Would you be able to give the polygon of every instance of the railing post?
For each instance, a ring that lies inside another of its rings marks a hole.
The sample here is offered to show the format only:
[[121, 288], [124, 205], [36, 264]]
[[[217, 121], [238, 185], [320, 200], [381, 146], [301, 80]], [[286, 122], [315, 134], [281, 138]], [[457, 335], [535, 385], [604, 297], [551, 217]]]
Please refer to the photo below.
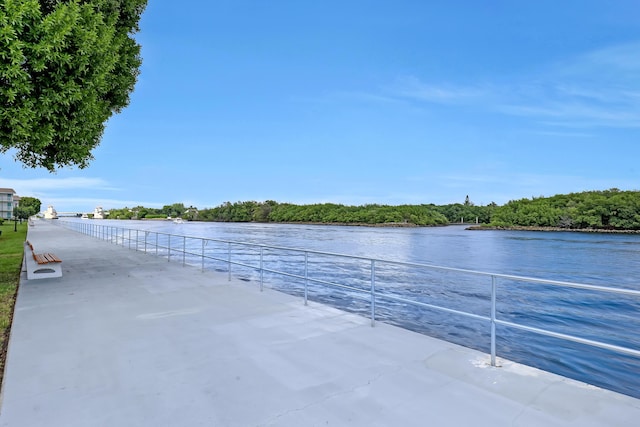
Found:
[[262, 293], [263, 289], [264, 272], [263, 269], [263, 247], [261, 247], [260, 250], [260, 290]]
[[186, 264], [186, 236], [183, 236], [183, 266], [187, 265]]
[[303, 254], [305, 255], [304, 272], [305, 281], [304, 284], [304, 306], [308, 305], [308, 251]]
[[171, 234], [168, 234], [168, 262], [170, 262], [171, 252]]
[[159, 233], [155, 232], [155, 253], [156, 251], [155, 255], [157, 258], [158, 254], [158, 234]]
[[231, 281], [231, 242], [228, 242], [228, 281]]
[[131, 249], [131, 229], [128, 229], [128, 248]]
[[376, 303], [375, 296], [375, 261], [373, 258], [371, 261], [371, 291], [370, 289], [371, 295], [371, 326], [373, 327], [375, 324], [375, 312], [376, 306], [375, 308]]
[[149, 232], [150, 231], [145, 231], [145, 236], [144, 247], [144, 251], [146, 255], [147, 252], [147, 243]]
[[205, 239], [200, 240], [202, 241], [201, 260], [201, 271], [204, 272], [205, 266]]
[[138, 251], [139, 235], [139, 230], [136, 229], [136, 241], [135, 248], [136, 252]]
[[491, 366], [496, 366], [496, 311], [496, 276], [491, 276], [492, 281], [491, 288]]

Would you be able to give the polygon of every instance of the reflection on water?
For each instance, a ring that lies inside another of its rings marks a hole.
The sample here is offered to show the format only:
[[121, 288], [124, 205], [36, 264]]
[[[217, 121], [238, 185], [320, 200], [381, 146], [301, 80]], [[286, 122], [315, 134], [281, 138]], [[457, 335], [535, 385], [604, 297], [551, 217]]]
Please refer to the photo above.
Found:
[[[97, 224], [162, 232], [191, 236], [313, 250], [404, 262], [411, 262], [482, 271], [640, 290], [640, 235], [551, 232], [499, 231], [468, 231], [462, 226], [427, 228], [387, 228], [270, 224], [194, 223], [176, 224], [166, 221], [91, 221]], [[614, 344], [640, 349], [640, 301], [625, 296], [498, 279], [498, 318], [505, 320]], [[530, 333], [498, 326], [498, 355], [640, 398], [640, 361], [631, 357]], [[490, 278], [431, 270], [417, 270], [376, 261], [376, 290], [381, 293], [487, 316], [490, 310]], [[377, 303], [376, 312], [379, 319], [432, 336], [488, 352], [490, 339], [488, 323], [381, 298]], [[365, 291], [370, 287], [370, 261], [309, 255], [309, 276]], [[369, 313], [368, 295], [312, 283], [308, 290], [311, 299], [365, 315]], [[264, 254], [264, 267], [304, 276], [304, 256], [290, 251], [267, 250]], [[274, 288], [297, 295], [303, 296], [304, 280], [264, 273], [266, 282]], [[234, 256], [250, 265], [256, 265], [260, 250], [236, 246]], [[223, 261], [227, 259], [227, 245], [206, 245], [206, 255]], [[255, 270], [233, 266], [234, 274], [245, 280], [257, 281]], [[202, 241], [185, 239], [184, 244], [189, 251], [200, 254]], [[226, 263], [208, 260], [210, 268], [226, 272]], [[200, 260], [194, 257], [193, 263], [199, 266]]]

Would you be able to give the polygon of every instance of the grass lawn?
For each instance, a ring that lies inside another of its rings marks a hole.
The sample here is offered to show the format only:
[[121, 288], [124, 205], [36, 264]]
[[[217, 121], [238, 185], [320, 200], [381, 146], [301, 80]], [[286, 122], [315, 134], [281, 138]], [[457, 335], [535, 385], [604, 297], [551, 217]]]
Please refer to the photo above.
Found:
[[10, 221], [6, 221], [0, 227], [2, 233], [0, 236], [0, 385], [2, 381], [8, 341], [19, 280], [23, 254], [23, 243], [26, 239], [27, 229], [27, 223], [17, 224], [17, 232], [14, 231], [14, 223]]

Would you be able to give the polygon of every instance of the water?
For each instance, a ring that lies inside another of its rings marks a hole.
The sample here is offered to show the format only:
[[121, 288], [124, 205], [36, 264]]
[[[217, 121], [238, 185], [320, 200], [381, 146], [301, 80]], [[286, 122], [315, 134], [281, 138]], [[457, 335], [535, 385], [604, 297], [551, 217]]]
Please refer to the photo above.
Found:
[[[387, 228], [272, 224], [196, 223], [176, 224], [164, 221], [90, 221], [97, 224], [224, 240], [255, 243], [361, 256], [369, 258], [437, 265], [496, 273], [640, 290], [640, 235], [587, 233], [507, 231], [468, 231], [462, 226], [430, 228]], [[640, 350], [640, 299], [627, 296], [498, 279], [497, 318], [504, 320]], [[613, 352], [505, 327], [498, 325], [497, 355], [503, 357], [640, 398], [640, 360]], [[376, 263], [376, 288], [379, 292], [486, 316], [490, 313], [490, 278], [465, 274], [409, 269], [390, 264]], [[381, 299], [376, 306], [377, 319], [488, 353], [490, 346], [489, 325], [483, 321]], [[367, 291], [370, 282], [370, 262], [310, 256], [309, 275]], [[370, 308], [366, 295], [320, 285], [311, 285], [309, 298], [368, 316]], [[268, 251], [264, 255], [264, 267], [280, 270], [303, 276], [303, 255]], [[300, 280], [265, 274], [265, 282], [276, 289], [302, 296], [303, 284]], [[248, 281], [258, 281], [256, 270], [233, 266], [233, 274]], [[254, 266], [257, 252], [242, 248], [239, 258]], [[206, 249], [224, 261], [226, 247]], [[226, 272], [226, 263], [214, 263], [211, 267]]]

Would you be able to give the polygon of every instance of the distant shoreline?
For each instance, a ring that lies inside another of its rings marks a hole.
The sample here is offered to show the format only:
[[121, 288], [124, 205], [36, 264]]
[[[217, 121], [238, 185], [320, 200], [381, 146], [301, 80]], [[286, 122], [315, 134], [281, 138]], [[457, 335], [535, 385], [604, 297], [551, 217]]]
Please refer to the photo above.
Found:
[[[321, 222], [259, 222], [253, 221], [249, 222], [227, 221], [205, 221], [195, 220], [184, 222], [205, 223], [227, 223], [250, 224], [276, 224], [299, 225], [347, 226], [364, 227], [393, 228], [413, 228], [459, 226], [467, 226], [466, 230], [475, 231], [481, 230], [523, 231], [564, 232], [595, 233], [620, 234], [640, 234], [640, 230], [597, 229], [591, 228], [579, 229], [575, 229], [555, 227], [529, 226], [500, 226], [474, 225], [458, 223], [454, 223], [438, 225], [418, 225], [411, 223], [347, 223], [337, 222], [333, 223]], [[172, 221], [165, 218], [142, 218], [140, 219], [129, 219], [136, 221]]]
[[[450, 225], [469, 225], [457, 223], [438, 225], [419, 225], [412, 223], [364, 223], [322, 222], [275, 222], [241, 221], [216, 221], [194, 220], [185, 220], [185, 222], [202, 223], [225, 223], [248, 224], [268, 224], [309, 225], [345, 226], [372, 227], [406, 228], [437, 227], [442, 227]], [[165, 218], [142, 218], [140, 219], [125, 219], [132, 221], [161, 221], [171, 222], [173, 221]]]
[[465, 229], [470, 230], [493, 230], [516, 231], [531, 231], [554, 232], [570, 232], [593, 233], [622, 234], [640, 234], [640, 230], [628, 230], [606, 229], [597, 229], [591, 228], [579, 229], [575, 229], [555, 227], [527, 226], [481, 226], [472, 226]]

